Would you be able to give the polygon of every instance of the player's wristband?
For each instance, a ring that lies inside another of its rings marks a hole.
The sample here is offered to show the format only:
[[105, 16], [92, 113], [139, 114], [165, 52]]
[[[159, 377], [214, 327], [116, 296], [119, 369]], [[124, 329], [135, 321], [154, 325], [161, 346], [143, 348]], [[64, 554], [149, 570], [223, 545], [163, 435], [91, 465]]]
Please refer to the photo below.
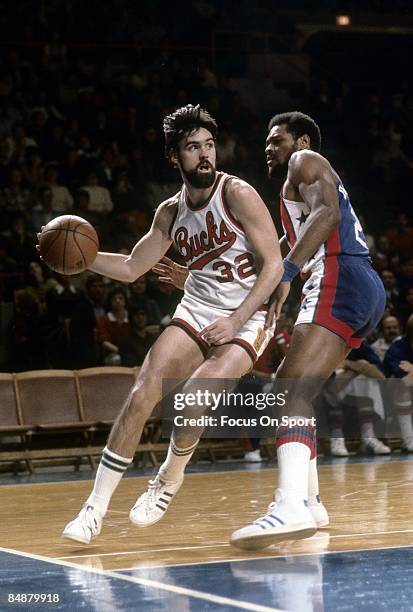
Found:
[[287, 259], [283, 259], [284, 268], [284, 272], [281, 281], [285, 281], [290, 282], [300, 273], [300, 268], [297, 266], [292, 262]]

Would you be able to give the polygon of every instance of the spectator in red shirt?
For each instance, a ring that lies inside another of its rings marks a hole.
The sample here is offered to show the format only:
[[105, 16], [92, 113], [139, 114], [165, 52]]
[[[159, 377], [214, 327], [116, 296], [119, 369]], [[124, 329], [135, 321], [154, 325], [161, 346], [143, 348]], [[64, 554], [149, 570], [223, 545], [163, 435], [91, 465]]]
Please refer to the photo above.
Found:
[[390, 241], [391, 250], [397, 250], [403, 258], [409, 258], [413, 256], [413, 228], [406, 213], [401, 212], [397, 216], [395, 226], [387, 230], [386, 233]]
[[122, 339], [128, 336], [131, 332], [131, 326], [129, 322], [127, 307], [127, 299], [125, 291], [121, 288], [115, 288], [110, 292], [107, 302], [107, 312], [97, 320], [97, 340], [103, 356], [103, 361], [105, 365], [121, 365], [121, 359], [119, 349], [119, 345]]

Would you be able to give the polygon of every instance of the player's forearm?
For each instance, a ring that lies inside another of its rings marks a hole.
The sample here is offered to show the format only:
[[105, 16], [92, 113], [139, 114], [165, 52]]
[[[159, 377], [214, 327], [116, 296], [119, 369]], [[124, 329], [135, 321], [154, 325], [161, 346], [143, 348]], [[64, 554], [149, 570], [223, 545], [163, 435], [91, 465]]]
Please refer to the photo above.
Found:
[[123, 254], [99, 252], [95, 260], [89, 269], [94, 272], [113, 279], [124, 282], [133, 282], [141, 274], [136, 274], [136, 266], [131, 264], [128, 256]]
[[283, 266], [281, 260], [276, 263], [271, 258], [271, 261], [265, 261], [257, 277], [257, 279], [252, 289], [246, 298], [238, 308], [231, 316], [234, 317], [241, 326], [256, 312], [269, 297], [280, 282], [283, 272]]
[[305, 229], [288, 255], [288, 260], [295, 264], [298, 268], [302, 268], [306, 261], [312, 257], [323, 243], [327, 240], [333, 230], [336, 228], [340, 221], [340, 213], [334, 209], [323, 207], [312, 212], [306, 223]]

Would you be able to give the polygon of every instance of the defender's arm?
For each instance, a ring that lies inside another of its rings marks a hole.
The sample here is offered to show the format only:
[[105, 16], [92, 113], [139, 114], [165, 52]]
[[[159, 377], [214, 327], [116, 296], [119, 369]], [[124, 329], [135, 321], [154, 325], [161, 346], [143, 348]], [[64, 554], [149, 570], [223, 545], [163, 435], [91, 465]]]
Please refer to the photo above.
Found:
[[310, 151], [301, 151], [294, 154], [290, 159], [287, 180], [297, 188], [305, 203], [310, 207], [311, 211], [303, 232], [290, 252], [287, 259], [301, 269], [306, 262], [328, 238], [331, 233], [339, 223], [341, 218], [337, 192], [336, 179], [327, 161]]

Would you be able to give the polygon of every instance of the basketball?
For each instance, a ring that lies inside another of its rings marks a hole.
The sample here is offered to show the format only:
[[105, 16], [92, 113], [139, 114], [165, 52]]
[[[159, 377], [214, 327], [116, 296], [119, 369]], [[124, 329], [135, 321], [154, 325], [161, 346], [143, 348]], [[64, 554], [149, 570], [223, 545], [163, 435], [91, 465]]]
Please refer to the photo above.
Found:
[[99, 244], [97, 233], [91, 224], [83, 218], [72, 215], [64, 215], [56, 218], [47, 224], [43, 229], [39, 238], [39, 242], [40, 254], [45, 262], [52, 270], [65, 275], [72, 275], [80, 273], [89, 267], [93, 262], [98, 252]]

